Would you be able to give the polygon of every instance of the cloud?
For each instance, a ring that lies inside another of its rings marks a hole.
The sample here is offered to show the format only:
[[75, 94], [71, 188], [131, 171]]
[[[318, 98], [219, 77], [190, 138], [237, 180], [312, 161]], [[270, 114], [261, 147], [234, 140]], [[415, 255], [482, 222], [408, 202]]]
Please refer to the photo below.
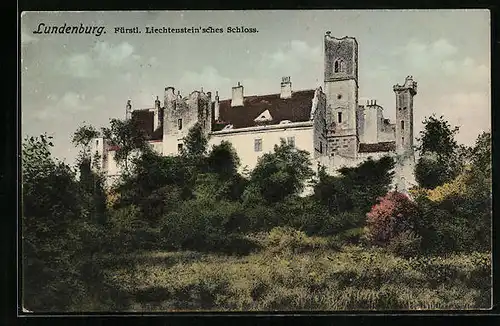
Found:
[[[191, 71], [187, 71], [183, 74], [179, 80], [179, 86], [181, 89], [181, 91], [188, 92], [195, 90], [200, 90], [203, 86], [204, 92], [211, 91], [219, 91], [219, 95], [221, 96], [228, 90], [232, 87], [230, 78], [221, 75], [218, 70], [211, 66], [205, 66], [201, 71], [197, 72]], [[186, 93], [181, 95], [187, 95]]]
[[109, 64], [116, 67], [124, 65], [130, 59], [138, 59], [141, 58], [137, 55], [133, 56], [134, 52], [134, 47], [130, 44], [128, 42], [124, 42], [115, 46], [111, 45], [106, 42], [98, 42], [94, 47], [93, 51], [95, 54], [96, 59], [106, 64]]
[[281, 48], [274, 52], [270, 53], [264, 53], [262, 59], [262, 64], [266, 66], [264, 67], [290, 70], [297, 71], [303, 64], [313, 63], [322, 64], [323, 59], [320, 47], [311, 47], [306, 42], [298, 40], [292, 40], [291, 42], [284, 44]]
[[127, 66], [141, 59], [141, 57], [134, 53], [134, 47], [127, 42], [123, 42], [117, 45], [113, 45], [106, 42], [98, 42], [89, 52], [73, 54], [62, 60], [58, 67], [61, 73], [78, 78], [96, 78], [100, 76], [102, 69], [111, 67], [116, 68]]
[[38, 120], [44, 120], [59, 119], [60, 117], [75, 114], [79, 114], [82, 112], [91, 110], [94, 107], [86, 100], [86, 96], [82, 94], [71, 91], [67, 92], [61, 97], [52, 94], [47, 96], [48, 104], [40, 110], [39, 110], [34, 113], [34, 117]]
[[95, 65], [95, 63], [92, 59], [88, 54], [74, 54], [63, 61], [60, 67], [61, 71], [74, 77], [81, 78], [95, 78], [101, 76], [100, 72]]

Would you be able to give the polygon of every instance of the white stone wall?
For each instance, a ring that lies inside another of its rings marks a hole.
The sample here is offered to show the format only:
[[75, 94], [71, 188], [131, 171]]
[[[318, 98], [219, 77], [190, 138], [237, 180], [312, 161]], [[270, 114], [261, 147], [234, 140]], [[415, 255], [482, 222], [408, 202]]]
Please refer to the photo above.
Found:
[[[246, 168], [251, 171], [256, 165], [259, 157], [266, 153], [274, 152], [274, 146], [279, 145], [282, 137], [286, 141], [288, 137], [294, 137], [295, 143], [295, 147], [299, 149], [308, 151], [311, 155], [311, 162], [314, 158], [314, 140], [313, 121], [309, 122], [290, 124], [286, 127], [269, 126], [246, 128], [233, 131], [221, 131], [212, 133], [209, 142], [209, 146], [218, 145], [224, 140], [230, 142], [236, 150], [241, 162], [240, 172]], [[254, 141], [258, 138], [262, 139], [262, 151], [258, 152], [254, 151]]]

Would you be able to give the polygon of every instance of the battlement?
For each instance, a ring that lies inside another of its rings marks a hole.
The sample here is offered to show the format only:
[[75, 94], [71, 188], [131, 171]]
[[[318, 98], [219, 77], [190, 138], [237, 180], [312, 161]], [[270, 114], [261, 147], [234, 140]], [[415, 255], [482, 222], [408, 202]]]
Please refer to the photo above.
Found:
[[413, 76], [407, 76], [403, 85], [401, 85], [397, 84], [393, 86], [393, 90], [396, 92], [404, 91], [406, 90], [410, 90], [410, 92], [412, 95], [416, 95], [417, 93], [417, 82], [413, 80]]

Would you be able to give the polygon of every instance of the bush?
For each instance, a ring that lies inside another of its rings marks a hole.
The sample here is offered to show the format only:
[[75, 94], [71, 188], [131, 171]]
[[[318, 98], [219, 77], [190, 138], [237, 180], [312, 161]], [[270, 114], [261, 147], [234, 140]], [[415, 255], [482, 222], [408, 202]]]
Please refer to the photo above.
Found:
[[421, 250], [421, 242], [422, 238], [412, 231], [406, 230], [401, 233], [389, 241], [388, 250], [397, 255], [407, 258], [416, 256], [420, 254]]
[[396, 192], [389, 192], [385, 197], [381, 198], [379, 203], [373, 206], [371, 210], [367, 215], [367, 224], [366, 231], [368, 240], [374, 244], [381, 245], [388, 244], [390, 240], [402, 232], [413, 228], [414, 220], [417, 210], [416, 205], [404, 194]]
[[165, 215], [162, 223], [161, 232], [167, 245], [176, 249], [188, 249], [204, 251], [209, 250], [220, 250], [228, 245], [230, 241], [229, 235], [233, 233], [237, 233], [247, 228], [246, 224], [247, 222], [240, 204], [232, 202], [222, 201], [200, 200], [190, 200], [185, 202], [176, 210]]

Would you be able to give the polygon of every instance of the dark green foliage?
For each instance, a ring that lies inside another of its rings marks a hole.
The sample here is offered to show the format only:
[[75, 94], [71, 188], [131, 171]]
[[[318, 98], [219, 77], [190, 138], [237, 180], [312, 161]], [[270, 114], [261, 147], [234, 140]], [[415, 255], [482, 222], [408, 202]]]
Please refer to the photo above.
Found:
[[434, 157], [430, 156], [424, 156], [420, 157], [415, 167], [415, 172], [416, 180], [420, 186], [424, 188], [431, 189], [443, 184], [450, 180], [450, 176], [448, 174], [448, 169], [447, 165], [443, 164]]
[[424, 128], [420, 133], [419, 144], [417, 148], [420, 154], [420, 158], [415, 168], [415, 173], [416, 179], [420, 186], [426, 188], [434, 188], [451, 180], [457, 176], [462, 167], [463, 159], [462, 155], [465, 150], [456, 143], [455, 136], [459, 132], [459, 127], [452, 127], [442, 116], [437, 119], [434, 115], [423, 120]]
[[127, 120], [111, 119], [109, 128], [102, 128], [102, 136], [108, 141], [111, 146], [115, 146], [117, 147], [114, 158], [118, 164], [122, 164], [125, 168], [125, 172], [128, 172], [130, 156], [134, 151], [144, 151], [148, 150], [148, 146], [144, 132], [139, 128], [139, 121], [135, 118]]
[[314, 175], [310, 165], [309, 153], [305, 151], [295, 149], [293, 145], [286, 144], [283, 140], [280, 145], [275, 145], [274, 152], [265, 154], [260, 157], [256, 166], [252, 172], [250, 182], [260, 193], [265, 200], [270, 203], [277, 202], [292, 194], [298, 194], [304, 189], [305, 183]]

